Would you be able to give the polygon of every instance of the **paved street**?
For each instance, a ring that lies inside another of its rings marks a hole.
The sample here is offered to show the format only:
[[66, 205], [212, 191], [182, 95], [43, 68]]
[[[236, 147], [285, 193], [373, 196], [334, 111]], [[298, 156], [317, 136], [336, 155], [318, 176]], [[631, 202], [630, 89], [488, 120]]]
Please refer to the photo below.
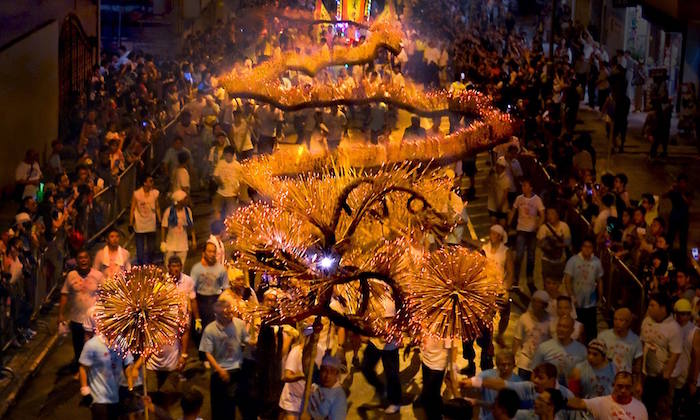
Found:
[[[613, 155], [609, 161], [606, 156], [603, 126], [596, 113], [583, 109], [579, 117], [583, 122], [577, 129], [591, 131], [598, 154], [598, 171], [626, 172], [630, 179], [629, 189], [632, 197], [637, 197], [643, 192], [650, 191], [659, 195], [670, 186], [676, 175], [682, 171], [692, 172], [698, 165], [697, 149], [693, 146], [683, 145], [670, 147], [670, 158], [665, 164], [648, 162], [646, 157], [647, 145], [639, 141], [640, 115], [633, 115], [627, 149], [629, 153], [622, 155]], [[8, 415], [9, 419], [30, 419], [49, 418], [60, 420], [73, 420], [89, 417], [89, 409], [78, 406], [79, 401], [78, 382], [69, 374], [59, 374], [59, 370], [71, 360], [72, 350], [69, 338], [59, 338], [57, 345], [49, 354]], [[386, 417], [372, 402], [375, 393], [358, 371], [351, 371], [346, 380], [350, 384], [349, 419], [369, 419]], [[402, 378], [405, 404], [399, 413], [391, 418], [421, 418], [421, 413], [414, 410], [410, 403], [421, 388], [420, 362], [416, 352], [401, 362]], [[479, 237], [484, 237], [488, 230], [484, 184], [488, 170], [486, 154], [478, 156], [477, 199], [469, 203], [469, 213], [475, 230]], [[206, 201], [202, 198], [195, 196], [194, 216], [198, 238], [202, 239], [208, 236], [208, 223], [211, 213]], [[182, 385], [195, 386], [205, 391], [208, 387], [208, 374], [198, 362], [191, 360], [184, 373], [186, 380]], [[41, 334], [37, 341], [55, 331], [55, 318], [57, 310], [53, 308], [39, 328]], [[402, 112], [399, 121], [399, 129], [393, 134], [399, 137], [408, 123], [408, 116]], [[700, 234], [700, 229], [697, 222], [692, 225], [691, 242], [696, 245]], [[516, 308], [511, 315], [511, 328], [520, 313]], [[37, 354], [28, 351], [23, 363], [32, 364], [31, 354]], [[188, 257], [188, 267], [199, 258], [199, 254]], [[207, 399], [202, 416], [208, 418], [209, 408]], [[662, 202], [662, 211], [668, 211], [668, 202]], [[506, 342], [510, 342], [511, 333], [510, 328], [506, 336]], [[423, 120], [422, 125], [427, 128], [429, 121]], [[700, 189], [700, 184], [694, 183], [693, 188]], [[460, 366], [466, 365], [466, 361], [460, 359]], [[351, 141], [356, 138], [356, 133], [351, 133]], [[197, 354], [192, 348], [189, 354]], [[172, 411], [176, 418], [179, 413]], [[697, 206], [694, 215], [698, 213]]]

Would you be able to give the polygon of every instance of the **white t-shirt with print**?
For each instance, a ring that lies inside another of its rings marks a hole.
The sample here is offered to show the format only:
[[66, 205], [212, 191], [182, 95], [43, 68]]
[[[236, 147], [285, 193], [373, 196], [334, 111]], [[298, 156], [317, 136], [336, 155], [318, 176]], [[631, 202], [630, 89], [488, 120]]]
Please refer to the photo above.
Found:
[[147, 233], [156, 231], [156, 222], [157, 218], [156, 211], [156, 204], [159, 197], [159, 191], [155, 189], [151, 189], [147, 194], [142, 187], [133, 192], [133, 197], [135, 202], [134, 223], [134, 231], [137, 233]]
[[167, 250], [170, 252], [180, 252], [188, 250], [188, 243], [186, 207], [178, 210], [176, 208], [177, 220], [177, 226], [168, 226], [168, 220], [170, 215], [170, 211], [175, 207], [170, 206], [165, 210], [161, 221], [162, 225], [168, 227], [166, 238]]
[[236, 197], [239, 193], [242, 168], [239, 162], [234, 159], [230, 162], [227, 162], [224, 158], [218, 161], [214, 171], [213, 175], [220, 178], [222, 182], [217, 190], [217, 194], [218, 194], [224, 197]]
[[516, 199], [513, 205], [513, 209], [518, 211], [516, 228], [518, 231], [529, 232], [534, 232], [537, 228], [537, 220], [539, 213], [545, 210], [544, 204], [539, 196], [535, 194], [528, 198], [521, 194]]
[[178, 190], [182, 190], [184, 191], [189, 190], [190, 186], [190, 177], [189, 173], [185, 167], [179, 167], [174, 170], [173, 174], [172, 191], [174, 192]]
[[676, 387], [677, 386], [684, 384], [688, 376], [693, 345], [693, 340], [695, 333], [699, 330], [691, 320], [685, 325], [681, 327], [682, 345], [682, 351], [671, 376], [677, 379]]
[[642, 402], [634, 398], [631, 402], [625, 405], [620, 404], [614, 401], [612, 396], [604, 396], [583, 400], [587, 408], [596, 420], [606, 420], [610, 419], [621, 420], [648, 420], [648, 414], [646, 409]]
[[449, 355], [452, 344], [451, 340], [447, 339], [441, 339], [428, 336], [421, 341], [420, 352], [422, 363], [426, 365], [429, 369], [437, 371], [444, 371], [448, 365]]
[[642, 323], [641, 334], [641, 340], [643, 344], [643, 374], [650, 376], [661, 376], [664, 366], [671, 354], [680, 354], [682, 350], [682, 340], [681, 329], [677, 322], [673, 319], [673, 316], [669, 316], [661, 322], [655, 322], [651, 317], [647, 316]]
[[522, 369], [529, 370], [531, 360], [538, 346], [549, 338], [549, 328], [550, 322], [549, 317], [542, 321], [537, 321], [528, 311], [519, 318], [516, 324], [513, 339], [520, 339], [521, 345], [515, 357], [515, 362], [517, 367]]

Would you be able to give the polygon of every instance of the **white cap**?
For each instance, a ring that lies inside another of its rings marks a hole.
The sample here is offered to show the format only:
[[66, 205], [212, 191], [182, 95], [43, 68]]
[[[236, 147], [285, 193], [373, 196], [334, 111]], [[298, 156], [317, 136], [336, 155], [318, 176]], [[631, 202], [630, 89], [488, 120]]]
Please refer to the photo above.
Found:
[[551, 299], [549, 295], [546, 291], [542, 290], [537, 290], [532, 296], [533, 301], [535, 299], [540, 301], [546, 304], [548, 304]]
[[18, 213], [15, 217], [15, 223], [17, 224], [21, 224], [27, 222], [31, 222], [31, 218], [28, 213], [24, 212], [20, 212], [22, 213]]
[[507, 240], [507, 234], [503, 227], [499, 224], [495, 224], [490, 227], [490, 231], [494, 232], [499, 234], [504, 242]]
[[174, 203], [177, 203], [182, 201], [186, 199], [187, 195], [187, 193], [181, 190], [176, 190], [178, 191], [173, 192], [171, 197]]

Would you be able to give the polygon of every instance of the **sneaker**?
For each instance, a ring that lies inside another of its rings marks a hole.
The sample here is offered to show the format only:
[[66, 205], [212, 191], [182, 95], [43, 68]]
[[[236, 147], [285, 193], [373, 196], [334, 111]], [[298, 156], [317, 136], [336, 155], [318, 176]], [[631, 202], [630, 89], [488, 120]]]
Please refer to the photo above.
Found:
[[32, 338], [36, 336], [37, 334], [38, 333], [30, 328], [28, 328], [25, 330], [25, 334], [30, 338]]
[[395, 404], [392, 404], [390, 405], [384, 409], [384, 413], [390, 415], [398, 413], [400, 410], [400, 406]]

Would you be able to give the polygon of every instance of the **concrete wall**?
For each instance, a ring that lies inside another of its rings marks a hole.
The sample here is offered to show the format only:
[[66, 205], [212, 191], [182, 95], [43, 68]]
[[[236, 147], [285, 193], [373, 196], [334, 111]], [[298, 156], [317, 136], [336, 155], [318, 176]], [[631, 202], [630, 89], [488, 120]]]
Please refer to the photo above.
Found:
[[612, 1], [608, 0], [606, 3], [606, 7], [604, 19], [604, 30], [605, 38], [603, 41], [606, 46], [611, 57], [614, 55], [616, 50], [624, 48], [626, 20], [626, 8], [618, 8], [612, 7]]
[[41, 152], [58, 136], [58, 50], [59, 24], [55, 21], [42, 29], [37, 31], [0, 53], [0, 130], [0, 185], [6, 185], [14, 180], [14, 170], [28, 148], [33, 148]]
[[97, 1], [91, 0], [0, 0], [0, 48], [11, 41], [29, 32], [49, 20], [55, 19], [60, 22], [69, 13], [74, 13], [79, 17], [87, 36], [95, 36], [97, 32]]
[[0, 1], [0, 77], [0, 188], [14, 181], [14, 169], [28, 148], [35, 148], [42, 154], [58, 135], [59, 72], [58, 68], [59, 36], [62, 22], [66, 16], [72, 13], [78, 16], [87, 36], [97, 36], [98, 18], [97, 0], [23, 0], [19, 1]]

